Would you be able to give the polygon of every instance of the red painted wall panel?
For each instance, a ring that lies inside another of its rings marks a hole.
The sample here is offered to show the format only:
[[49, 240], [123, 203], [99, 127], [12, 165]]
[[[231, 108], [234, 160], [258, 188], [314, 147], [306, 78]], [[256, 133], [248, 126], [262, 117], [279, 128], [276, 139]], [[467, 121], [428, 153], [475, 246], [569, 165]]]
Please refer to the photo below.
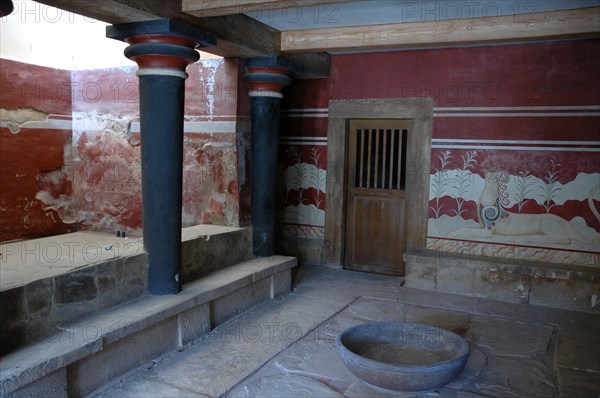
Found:
[[475, 106], [530, 106], [535, 105], [558, 106], [598, 104], [598, 91], [589, 89], [600, 85], [600, 75], [597, 68], [600, 63], [600, 40], [581, 40], [579, 41], [553, 42], [536, 44], [474, 47], [346, 55], [332, 56], [331, 79], [331, 99], [415, 97], [433, 97], [437, 107]]
[[[318, 147], [303, 144], [327, 135], [327, 103], [329, 99], [388, 98], [434, 98], [432, 164], [419, 169], [430, 182], [430, 237], [434, 238], [435, 250], [445, 250], [444, 238], [457, 239], [451, 236], [455, 229], [465, 228], [466, 233], [479, 228], [478, 202], [483, 191], [487, 189], [486, 172], [501, 173], [507, 180], [498, 187], [506, 199], [503, 210], [510, 213], [541, 216], [531, 219], [531, 226], [543, 218], [557, 225], [553, 232], [529, 231], [530, 236], [494, 236], [480, 242], [464, 242], [476, 252], [480, 244], [499, 244], [505, 249], [512, 245], [549, 249], [548, 253], [534, 249], [526, 255], [541, 261], [554, 261], [552, 249], [584, 253], [571, 256], [559, 255], [560, 261], [573, 261], [588, 265], [597, 261], [597, 238], [600, 226], [596, 210], [600, 202], [600, 146], [600, 39], [586, 39], [573, 41], [371, 53], [332, 56], [331, 79], [297, 82], [287, 90], [282, 121], [280, 162], [284, 171], [309, 165], [307, 150]], [[288, 190], [283, 210], [299, 205], [310, 190], [303, 187]], [[301, 173], [288, 173], [283, 180], [295, 181]], [[293, 224], [301, 225], [302, 213]]]
[[[47, 236], [67, 232], [70, 228], [69, 221], [65, 219], [66, 209], [72, 198], [72, 177], [68, 162], [71, 143], [70, 117], [71, 109], [70, 72], [0, 59], [0, 107], [6, 111], [27, 110], [31, 109], [41, 112], [37, 118], [42, 128], [18, 127], [19, 122], [12, 126], [12, 130], [6, 127], [7, 121], [11, 116], [2, 121], [5, 127], [0, 128], [0, 241]], [[50, 123], [46, 122], [44, 113], [52, 114]], [[52, 121], [58, 121], [61, 126], [51, 126]], [[54, 115], [66, 115], [62, 117]]]
[[460, 137], [466, 139], [487, 139], [497, 137], [507, 140], [527, 140], [536, 139], [548, 141], [558, 141], [563, 140], [567, 134], [570, 140], [579, 141], [594, 140], [598, 138], [595, 134], [598, 128], [598, 117], [557, 117], [521, 117], [517, 118], [497, 117], [470, 117], [467, 124], [464, 118], [434, 118], [434, 130], [435, 138], [446, 139]]
[[[52, 114], [51, 118], [14, 134], [6, 128], [1, 129], [0, 151], [2, 162], [2, 180], [0, 184], [0, 203], [2, 210], [0, 241], [43, 236], [65, 232], [75, 223], [79, 228], [112, 231], [116, 229], [138, 229], [142, 227], [141, 206], [139, 106], [137, 67], [129, 67], [69, 72], [1, 60], [2, 109], [30, 108]], [[249, 165], [248, 145], [244, 147], [244, 131], [237, 135], [238, 121], [249, 115], [248, 98], [238, 98], [238, 88], [243, 95], [243, 69], [238, 60], [215, 60], [200, 61], [189, 67], [186, 88], [183, 213], [184, 225], [211, 223], [229, 225], [248, 224], [249, 211], [242, 210], [250, 204], [240, 199], [241, 195], [249, 196], [249, 180], [238, 181], [238, 168]], [[246, 154], [239, 157], [244, 164], [237, 164], [240, 150]]]
[[[324, 232], [324, 214], [326, 206], [327, 134], [327, 111], [329, 99], [329, 79], [295, 80], [292, 85], [284, 90], [280, 128], [279, 180], [278, 224], [283, 236], [322, 237]], [[318, 263], [318, 258], [310, 261]]]
[[329, 79], [308, 79], [304, 80], [297, 80], [290, 86], [283, 91], [284, 97], [282, 101], [282, 115], [280, 132], [283, 137], [288, 136], [323, 137], [327, 137], [327, 126], [328, 122], [326, 111], [328, 107], [329, 97]]
[[71, 93], [71, 82], [70, 71], [56, 69], [27, 64], [5, 59], [0, 59], [0, 107], [7, 109], [32, 108], [46, 113], [62, 115], [70, 115], [72, 98]]
[[[67, 232], [70, 226], [62, 220], [58, 212], [47, 208], [44, 203], [36, 198], [37, 192], [47, 192], [55, 198], [63, 197], [68, 202], [72, 194], [72, 180], [67, 172], [63, 174], [65, 146], [70, 146], [71, 138], [71, 130], [41, 130], [23, 129], [17, 134], [12, 134], [8, 128], [0, 128], [0, 159], [2, 159], [0, 177], [0, 242], [17, 239], [42, 237]], [[57, 178], [47, 178], [54, 172], [58, 172]]]
[[237, 81], [237, 109], [236, 113], [238, 122], [237, 141], [237, 166], [239, 179], [238, 184], [239, 206], [239, 220], [240, 226], [251, 226], [251, 178], [250, 174], [251, 166], [251, 134], [250, 129], [251, 99], [249, 95], [249, 85], [245, 78], [245, 68], [242, 62], [238, 62]]
[[[73, 106], [74, 117], [75, 163], [75, 207], [82, 227], [98, 230], [137, 229], [142, 228], [141, 207], [141, 166], [139, 140], [139, 109], [137, 67], [95, 70], [73, 72], [74, 101]], [[227, 225], [239, 225], [240, 198], [237, 174], [237, 162], [236, 131], [221, 131], [230, 127], [223, 124], [237, 122], [238, 61], [216, 59], [197, 62], [187, 68], [185, 114], [183, 212], [184, 226], [205, 223]], [[211, 133], [215, 125], [220, 125]]]

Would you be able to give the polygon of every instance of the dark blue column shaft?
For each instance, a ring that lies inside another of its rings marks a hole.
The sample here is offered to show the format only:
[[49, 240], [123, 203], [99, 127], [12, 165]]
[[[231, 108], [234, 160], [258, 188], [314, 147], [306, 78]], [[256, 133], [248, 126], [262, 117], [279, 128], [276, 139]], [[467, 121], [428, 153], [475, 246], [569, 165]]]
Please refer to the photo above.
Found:
[[148, 288], [150, 293], [155, 295], [176, 294], [181, 290], [180, 274], [181, 266], [182, 171], [183, 159], [184, 87], [185, 80], [180, 77], [144, 75], [139, 77], [140, 91], [142, 174], [143, 229], [144, 246], [149, 260]]
[[251, 217], [253, 229], [253, 240], [254, 254], [258, 256], [270, 256], [274, 254], [277, 176], [279, 118], [280, 98], [264, 97], [252, 97], [251, 131], [252, 169]]
[[118, 24], [107, 27], [107, 37], [129, 43], [123, 54], [138, 64], [141, 127], [143, 231], [144, 247], [148, 255], [148, 292], [155, 295], [175, 294], [181, 291], [180, 273], [181, 269], [181, 235], [184, 109], [185, 95], [184, 88], [187, 66], [201, 58], [195, 48], [216, 46], [217, 40], [216, 35], [174, 20], [164, 18], [155, 20]]

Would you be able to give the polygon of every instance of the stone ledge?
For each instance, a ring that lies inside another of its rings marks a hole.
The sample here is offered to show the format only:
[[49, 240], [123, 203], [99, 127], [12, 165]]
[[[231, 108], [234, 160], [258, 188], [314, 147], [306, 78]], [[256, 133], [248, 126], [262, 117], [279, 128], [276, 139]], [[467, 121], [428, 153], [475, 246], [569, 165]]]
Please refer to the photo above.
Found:
[[89, 339], [66, 332], [59, 333], [44, 341], [29, 346], [1, 358], [0, 363], [0, 395], [3, 396], [70, 364], [94, 353], [102, 349], [102, 338]]
[[[0, 355], [5, 355], [25, 345], [40, 341], [54, 333], [55, 326], [76, 320], [119, 304], [145, 296], [147, 292], [147, 259], [141, 239], [126, 240], [103, 234], [83, 232], [21, 242], [10, 245], [3, 245], [4, 253], [0, 266], [2, 289], [7, 289], [0, 292]], [[182, 280], [184, 284], [198, 279], [212, 272], [252, 258], [251, 229], [208, 225], [199, 225], [182, 229]], [[43, 254], [46, 246], [52, 248], [63, 248], [61, 260], [45, 261]], [[99, 258], [74, 249], [87, 246], [101, 250]], [[25, 251], [37, 247], [42, 254]], [[111, 247], [110, 251], [103, 250], [104, 246]], [[35, 262], [22, 262], [29, 259]]]
[[[202, 279], [185, 285], [183, 291], [179, 295], [165, 296], [147, 296], [108, 309], [96, 314], [81, 319], [74, 323], [60, 326], [57, 334], [38, 343], [23, 348], [2, 358], [0, 362], [0, 393], [4, 395], [26, 386], [47, 375], [96, 354], [110, 346], [171, 319], [177, 320], [178, 329], [186, 324], [177, 317], [188, 317], [191, 311], [244, 288], [252, 286], [258, 282], [271, 277], [266, 297], [273, 298], [278, 295], [284, 294], [286, 290], [281, 287], [281, 280], [289, 280], [289, 278], [276, 278], [282, 273], [288, 273], [298, 263], [295, 258], [276, 256], [267, 258], [257, 258], [216, 271]], [[178, 336], [185, 335], [186, 342], [201, 336], [190, 336], [189, 331], [172, 330]], [[207, 329], [199, 326], [197, 333], [204, 333]], [[238, 308], [230, 308], [234, 313]], [[208, 329], [218, 325], [212, 324]]]
[[600, 281], [600, 268], [594, 268], [583, 266], [563, 264], [552, 264], [520, 260], [512, 260], [504, 258], [477, 256], [455, 253], [449, 253], [430, 250], [415, 252], [407, 252], [404, 256], [405, 261], [418, 261], [424, 264], [432, 264], [449, 266], [458, 265], [463, 267], [476, 269], [487, 268], [492, 271], [503, 271], [512, 273], [537, 277], [551, 277], [555, 279], [567, 279], [569, 275], [582, 278], [582, 280], [591, 281]]
[[91, 333], [97, 333], [103, 340], [103, 345], [107, 345], [131, 335], [171, 317], [234, 292], [257, 281], [268, 277], [281, 271], [288, 270], [296, 265], [296, 259], [276, 256], [272, 258], [251, 260], [212, 273], [201, 280], [185, 285], [181, 293], [167, 296], [149, 296], [111, 308], [99, 314], [84, 318], [72, 324], [59, 326], [60, 330], [87, 337]]
[[406, 286], [423, 289], [440, 291], [476, 297], [486, 297], [494, 300], [536, 305], [596, 313], [600, 312], [600, 269], [580, 266], [551, 264], [523, 261], [512, 261], [505, 259], [433, 251], [407, 252], [404, 256], [406, 264]]
[[200, 225], [182, 229], [182, 282], [185, 284], [201, 278], [209, 273], [252, 258], [252, 233], [250, 228], [227, 227], [207, 225]]

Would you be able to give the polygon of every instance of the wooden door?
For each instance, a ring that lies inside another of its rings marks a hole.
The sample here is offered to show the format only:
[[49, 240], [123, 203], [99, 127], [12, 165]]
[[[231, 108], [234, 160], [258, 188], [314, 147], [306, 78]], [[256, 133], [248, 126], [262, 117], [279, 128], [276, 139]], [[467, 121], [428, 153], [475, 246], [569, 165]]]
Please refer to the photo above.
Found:
[[391, 275], [404, 275], [404, 263], [402, 257], [407, 245], [406, 232], [406, 170], [407, 148], [411, 122], [407, 120], [351, 120], [349, 125], [348, 174], [345, 245], [345, 265], [347, 269]]

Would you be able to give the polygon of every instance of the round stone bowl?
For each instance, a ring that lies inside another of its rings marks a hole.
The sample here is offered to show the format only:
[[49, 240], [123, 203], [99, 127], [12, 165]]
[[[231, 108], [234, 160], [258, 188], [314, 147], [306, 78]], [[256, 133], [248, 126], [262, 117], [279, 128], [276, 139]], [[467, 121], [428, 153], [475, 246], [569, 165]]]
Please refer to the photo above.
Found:
[[454, 380], [463, 370], [469, 355], [469, 345], [463, 338], [447, 330], [418, 323], [377, 322], [358, 325], [345, 330], [338, 337], [336, 343], [346, 367], [357, 377], [368, 384], [377, 388], [403, 392], [424, 392], [436, 390]]

